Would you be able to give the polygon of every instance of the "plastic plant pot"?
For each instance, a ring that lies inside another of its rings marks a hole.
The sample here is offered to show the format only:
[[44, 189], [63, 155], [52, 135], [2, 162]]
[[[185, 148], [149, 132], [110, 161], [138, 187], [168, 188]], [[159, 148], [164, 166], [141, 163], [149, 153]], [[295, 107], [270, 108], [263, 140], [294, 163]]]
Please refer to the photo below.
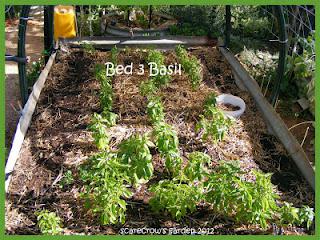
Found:
[[231, 105], [239, 108], [239, 110], [231, 111], [229, 111], [223, 110], [224, 114], [228, 116], [229, 117], [238, 118], [244, 113], [246, 106], [245, 102], [239, 97], [229, 94], [220, 94], [216, 99], [218, 104], [229, 104]]

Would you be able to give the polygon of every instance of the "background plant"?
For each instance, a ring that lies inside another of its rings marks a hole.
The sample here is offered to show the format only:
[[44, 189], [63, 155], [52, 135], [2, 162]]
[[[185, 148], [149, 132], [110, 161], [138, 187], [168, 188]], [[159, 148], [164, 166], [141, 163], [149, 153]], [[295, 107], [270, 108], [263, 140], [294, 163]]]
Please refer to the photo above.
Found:
[[139, 89], [139, 93], [143, 96], [145, 96], [149, 98], [156, 94], [158, 89], [157, 88], [153, 80], [151, 79], [144, 81], [140, 84]]

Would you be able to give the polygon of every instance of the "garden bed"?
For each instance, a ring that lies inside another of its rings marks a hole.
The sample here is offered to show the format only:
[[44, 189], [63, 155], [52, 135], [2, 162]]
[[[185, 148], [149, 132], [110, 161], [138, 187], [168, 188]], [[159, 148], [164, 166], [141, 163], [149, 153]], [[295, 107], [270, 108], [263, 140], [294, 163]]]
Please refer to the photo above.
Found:
[[[237, 223], [231, 218], [214, 212], [208, 205], [201, 203], [197, 205], [197, 210], [178, 221], [173, 220], [168, 213], [157, 214], [152, 212], [148, 204], [152, 194], [148, 191], [148, 187], [159, 180], [167, 178], [163, 160], [156, 148], [150, 148], [154, 173], [150, 181], [138, 188], [130, 188], [134, 195], [127, 202], [126, 223], [102, 227], [97, 217], [91, 215], [84, 207], [84, 201], [78, 196], [83, 190], [78, 171], [80, 165], [98, 151], [93, 141], [92, 134], [87, 128], [90, 123], [93, 113], [102, 111], [99, 98], [100, 84], [94, 75], [95, 64], [110, 61], [111, 52], [89, 52], [73, 49], [67, 53], [59, 52], [39, 101], [30, 127], [21, 150], [12, 178], [6, 203], [6, 230], [8, 234], [39, 234], [35, 212], [44, 209], [57, 212], [63, 222], [65, 234], [117, 234], [121, 227], [153, 227], [157, 228], [166, 227], [182, 228], [186, 226], [197, 228], [202, 227], [214, 228], [214, 234], [273, 234], [272, 225], [264, 230], [256, 225]], [[216, 47], [197, 47], [189, 49], [189, 53], [201, 60], [203, 76], [203, 81], [198, 90], [193, 90], [186, 74], [173, 76], [169, 84], [160, 90], [165, 112], [165, 121], [175, 129], [178, 135], [180, 153], [185, 165], [188, 160], [188, 154], [195, 151], [204, 152], [211, 157], [210, 167], [214, 168], [222, 161], [233, 162], [238, 160], [246, 180], [255, 181], [251, 170], [258, 169], [272, 174], [272, 183], [278, 186], [277, 191], [280, 196], [280, 201], [287, 201], [297, 207], [304, 205], [314, 207], [314, 192], [301, 175], [279, 141], [269, 134], [263, 119], [250, 95], [236, 86], [229, 66]], [[134, 134], [143, 134], [153, 130], [146, 112], [147, 98], [140, 94], [139, 89], [141, 82], [148, 79], [148, 71], [142, 76], [135, 74], [131, 76], [123, 75], [115, 76], [112, 81], [114, 97], [112, 111], [119, 116], [117, 124], [108, 130], [111, 137], [110, 147], [115, 150], [123, 140]], [[213, 92], [217, 94], [228, 93], [241, 97], [245, 102], [247, 107], [245, 113], [231, 125], [223, 141], [213, 143], [202, 141], [198, 133], [194, 130], [199, 117], [203, 112], [203, 102]], [[117, 64], [146, 64], [147, 51], [137, 49], [127, 50], [118, 53]], [[71, 184], [60, 187], [61, 179], [66, 170], [71, 170], [76, 180]], [[303, 234], [311, 232], [302, 227], [284, 227], [283, 234]], [[179, 62], [174, 51], [165, 51], [165, 64]]]

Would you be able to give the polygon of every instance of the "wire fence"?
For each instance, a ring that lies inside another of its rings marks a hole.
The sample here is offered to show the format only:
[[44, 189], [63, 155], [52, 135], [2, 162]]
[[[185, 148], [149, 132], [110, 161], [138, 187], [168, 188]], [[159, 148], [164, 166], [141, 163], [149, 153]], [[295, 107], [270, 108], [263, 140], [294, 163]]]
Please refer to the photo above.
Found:
[[[231, 44], [237, 55], [251, 75], [257, 80], [264, 95], [270, 98], [274, 85], [281, 77], [279, 93], [275, 100], [275, 108], [277, 106], [279, 99], [289, 97], [301, 100], [304, 109], [309, 109], [314, 115], [314, 107], [315, 55], [315, 10], [314, 6], [303, 5], [296, 6], [283, 6], [283, 16], [285, 23], [285, 29], [287, 37], [284, 42], [280, 39], [281, 31], [278, 17], [273, 6], [233, 6], [231, 13], [233, 17], [233, 43], [242, 43], [242, 50]], [[279, 71], [279, 51], [281, 44], [286, 44], [285, 68], [282, 77], [276, 72]], [[261, 29], [253, 29], [245, 30], [246, 24], [254, 26]], [[255, 44], [255, 39], [259, 43], [263, 43], [264, 45]], [[250, 40], [245, 40], [247, 36]], [[250, 36], [246, 33], [251, 32]]]

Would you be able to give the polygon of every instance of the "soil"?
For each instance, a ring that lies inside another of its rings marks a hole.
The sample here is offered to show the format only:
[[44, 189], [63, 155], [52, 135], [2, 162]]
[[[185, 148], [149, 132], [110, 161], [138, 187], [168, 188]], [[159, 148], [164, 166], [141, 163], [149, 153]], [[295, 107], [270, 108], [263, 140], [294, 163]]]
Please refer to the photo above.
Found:
[[[271, 225], [266, 231], [256, 226], [241, 224], [215, 213], [207, 206], [199, 205], [196, 212], [178, 222], [174, 221], [167, 214], [154, 214], [147, 205], [150, 194], [147, 189], [148, 185], [163, 178], [163, 161], [157, 152], [153, 150], [154, 179], [134, 192], [134, 196], [128, 202], [127, 218], [125, 225], [101, 226], [98, 219], [87, 213], [79, 196], [83, 186], [77, 176], [79, 165], [98, 151], [93, 142], [91, 134], [87, 129], [92, 113], [101, 111], [99, 100], [99, 83], [94, 77], [94, 64], [110, 61], [110, 52], [85, 53], [81, 50], [69, 50], [68, 53], [58, 52], [56, 62], [52, 68], [42, 92], [14, 172], [6, 201], [6, 234], [39, 234], [34, 213], [39, 210], [46, 209], [56, 212], [62, 219], [65, 227], [64, 234], [117, 234], [121, 227], [171, 227], [182, 228], [186, 226], [214, 228], [214, 234], [278, 234]], [[227, 63], [215, 47], [199, 47], [188, 51], [202, 61], [203, 82], [197, 91], [193, 91], [186, 75], [174, 75], [169, 85], [161, 90], [167, 122], [176, 129], [179, 138], [181, 155], [185, 159], [189, 152], [201, 151], [210, 155], [212, 159], [211, 166], [216, 166], [221, 160], [232, 161], [238, 160], [249, 181], [252, 177], [251, 170], [256, 169], [272, 173], [272, 182], [276, 185], [282, 201], [287, 201], [298, 207], [305, 205], [314, 206], [314, 192], [301, 175], [279, 141], [269, 133], [260, 113], [257, 108], [254, 101], [248, 93], [237, 88], [231, 71]], [[113, 78], [114, 101], [113, 111], [120, 116], [117, 125], [109, 129], [112, 139], [112, 148], [116, 149], [119, 143], [133, 134], [149, 132], [152, 128], [145, 114], [147, 99], [139, 94], [139, 84], [148, 78], [148, 72], [143, 76], [136, 75], [120, 75]], [[234, 121], [223, 141], [218, 143], [203, 142], [194, 129], [199, 116], [202, 112], [205, 99], [212, 91], [217, 94], [228, 93], [241, 97], [246, 103], [246, 111], [239, 119]], [[121, 51], [118, 56], [118, 63], [122, 64], [130, 59], [136, 67], [138, 63], [145, 63], [146, 51], [135, 49], [128, 52]], [[76, 178], [74, 184], [59, 188], [59, 180], [64, 172], [70, 169]], [[283, 228], [282, 234], [311, 234], [304, 228], [292, 228]], [[177, 61], [173, 51], [166, 51], [166, 64], [171, 64]]]

